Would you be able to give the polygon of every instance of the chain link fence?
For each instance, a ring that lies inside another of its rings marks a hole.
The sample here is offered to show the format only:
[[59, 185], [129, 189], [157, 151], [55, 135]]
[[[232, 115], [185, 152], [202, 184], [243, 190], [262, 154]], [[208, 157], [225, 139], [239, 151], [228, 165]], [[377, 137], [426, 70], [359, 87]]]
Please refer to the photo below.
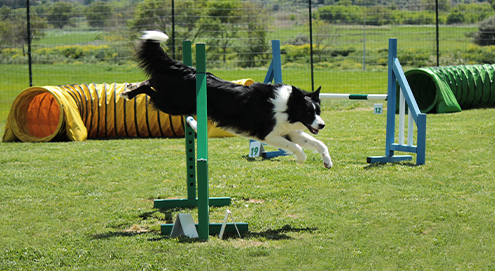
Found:
[[436, 6], [434, 1], [367, 1], [355, 1], [358, 5], [353, 5], [351, 0], [286, 1], [268, 0], [179, 0], [80, 1], [70, 2], [0, 0], [0, 123], [5, 121], [12, 102], [18, 93], [30, 86], [91, 83], [134, 82], [144, 80], [144, 75], [137, 67], [134, 57], [135, 48], [142, 30], [161, 30], [171, 37], [164, 46], [169, 55], [180, 60], [182, 51], [182, 41], [205, 42], [207, 47], [207, 69], [223, 79], [232, 80], [247, 78], [263, 81], [271, 59], [271, 40], [278, 39], [282, 45], [283, 81], [309, 90], [322, 85], [322, 92], [343, 93], [386, 93], [386, 71], [388, 38], [398, 38], [399, 58], [405, 69], [424, 66], [493, 63], [493, 48], [475, 45], [479, 22], [495, 14], [488, 2], [458, 4], [454, 1], [439, 1], [442, 5]]

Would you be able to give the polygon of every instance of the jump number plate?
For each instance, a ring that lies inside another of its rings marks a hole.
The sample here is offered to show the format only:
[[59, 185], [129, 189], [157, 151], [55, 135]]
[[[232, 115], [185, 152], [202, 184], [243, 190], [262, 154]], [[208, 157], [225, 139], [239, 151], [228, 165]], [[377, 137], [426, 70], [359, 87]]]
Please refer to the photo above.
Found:
[[252, 140], [250, 143], [249, 156], [250, 158], [259, 157], [262, 149], [262, 144], [261, 142]]
[[380, 104], [374, 104], [374, 114], [382, 114], [383, 112], [383, 104], [379, 103]]

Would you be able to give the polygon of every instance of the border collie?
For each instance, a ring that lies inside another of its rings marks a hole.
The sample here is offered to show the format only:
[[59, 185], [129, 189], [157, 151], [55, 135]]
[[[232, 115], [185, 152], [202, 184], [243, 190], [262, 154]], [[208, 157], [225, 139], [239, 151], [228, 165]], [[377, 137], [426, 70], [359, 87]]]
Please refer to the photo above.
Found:
[[[235, 134], [260, 141], [275, 147], [290, 151], [295, 155], [297, 163], [302, 164], [306, 161], [306, 156], [301, 147], [315, 149], [321, 154], [325, 168], [332, 168], [332, 162], [326, 145], [309, 134], [302, 131], [306, 128], [313, 134], [318, 134], [319, 130], [324, 128], [325, 124], [320, 115], [320, 103], [319, 94], [321, 87], [310, 93], [290, 85], [280, 84], [273, 85], [269, 84], [255, 83], [249, 86], [240, 85], [220, 79], [207, 72], [207, 116], [220, 127]], [[160, 42], [165, 42], [169, 37], [163, 33], [158, 31], [145, 31], [141, 39], [143, 40], [137, 51], [140, 66], [149, 78], [144, 82], [129, 84], [126, 90], [120, 94], [123, 98], [132, 99], [139, 94], [147, 94], [155, 108], [171, 115], [194, 115], [196, 111], [196, 69], [183, 64], [170, 58], [160, 46]]]

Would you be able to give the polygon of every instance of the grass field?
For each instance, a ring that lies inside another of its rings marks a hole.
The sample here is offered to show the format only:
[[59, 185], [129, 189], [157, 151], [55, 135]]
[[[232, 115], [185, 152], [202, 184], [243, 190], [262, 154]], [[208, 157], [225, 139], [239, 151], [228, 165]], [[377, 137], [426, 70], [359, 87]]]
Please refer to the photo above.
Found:
[[[156, 210], [152, 208], [152, 198], [185, 198], [185, 160], [182, 139], [144, 139], [92, 140], [83, 142], [33, 143], [2, 143], [0, 150], [2, 197], [0, 201], [0, 270], [78, 269], [85, 270], [330, 270], [341, 269], [416, 270], [495, 269], [494, 164], [495, 109], [468, 110], [458, 114], [428, 115], [426, 165], [417, 166], [412, 162], [368, 166], [365, 161], [368, 155], [384, 154], [385, 115], [373, 115], [370, 104], [363, 102], [330, 102], [325, 104], [322, 115], [328, 126], [317, 136], [328, 145], [335, 165], [330, 171], [325, 169], [318, 154], [307, 151], [308, 161], [302, 166], [297, 165], [292, 156], [264, 160], [247, 158], [248, 142], [242, 138], [218, 138], [209, 140], [210, 174], [210, 196], [230, 196], [234, 200], [231, 209], [237, 221], [249, 223], [250, 231], [240, 239], [233, 236], [223, 241], [213, 235], [207, 243], [181, 238], [170, 238], [159, 234], [159, 224], [170, 223], [178, 212], [190, 213], [197, 219], [197, 209]], [[222, 222], [226, 207], [210, 208], [211, 222]]]

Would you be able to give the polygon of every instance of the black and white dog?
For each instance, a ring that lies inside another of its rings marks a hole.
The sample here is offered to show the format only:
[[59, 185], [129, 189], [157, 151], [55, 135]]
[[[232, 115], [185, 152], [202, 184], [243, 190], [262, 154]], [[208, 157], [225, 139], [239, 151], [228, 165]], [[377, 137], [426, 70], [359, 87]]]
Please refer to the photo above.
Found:
[[[306, 156], [301, 147], [315, 149], [321, 154], [325, 167], [332, 168], [332, 162], [326, 145], [303, 131], [306, 127], [312, 134], [317, 134], [326, 125], [320, 116], [320, 101], [319, 96], [320, 88], [314, 92], [310, 93], [293, 86], [281, 84], [276, 85], [257, 83], [247, 86], [240, 85], [220, 79], [208, 72], [207, 77], [207, 116], [220, 127], [232, 133], [263, 142], [275, 147], [290, 151], [296, 156], [297, 163], [301, 164], [305, 162]], [[160, 46], [160, 42], [166, 41], [169, 37], [160, 31], [145, 31], [141, 39], [143, 40], [137, 52], [141, 67], [150, 79], [141, 83], [129, 84], [126, 90], [119, 95], [130, 100], [139, 94], [147, 94], [155, 108], [171, 115], [192, 115], [196, 113], [196, 70], [169, 57]]]

